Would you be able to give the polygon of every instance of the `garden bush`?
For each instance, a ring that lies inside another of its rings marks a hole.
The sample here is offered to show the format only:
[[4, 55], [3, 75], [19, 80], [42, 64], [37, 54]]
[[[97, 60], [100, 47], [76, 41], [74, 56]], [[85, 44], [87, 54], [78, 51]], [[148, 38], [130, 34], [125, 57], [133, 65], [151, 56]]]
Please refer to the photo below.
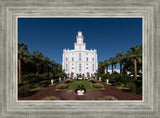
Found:
[[39, 87], [37, 88], [31, 89], [31, 91], [35, 91], [36, 92], [41, 90], [41, 88]]
[[39, 83], [34, 83], [31, 85], [31, 89], [37, 88], [40, 87]]
[[53, 96], [48, 96], [41, 99], [42, 100], [61, 100], [57, 97]]
[[136, 94], [136, 87], [135, 83], [128, 83], [129, 91], [129, 93], [134, 94]]
[[43, 81], [42, 81], [38, 83], [40, 85], [38, 86], [45, 87], [49, 86], [50, 82], [51, 84], [50, 80], [45, 80]]
[[69, 85], [67, 84], [60, 84], [56, 86], [56, 89], [64, 89], [68, 88]]
[[142, 95], [142, 80], [138, 80], [135, 82], [136, 86], [136, 93]]
[[24, 85], [20, 85], [22, 86], [18, 87], [18, 96], [21, 97], [28, 96], [28, 92], [30, 91], [30, 87], [32, 87], [28, 84]]
[[64, 83], [68, 84], [74, 80], [71, 79], [68, 79], [64, 81], [66, 82]]
[[100, 88], [104, 88], [103, 84], [97, 83], [93, 84], [93, 87], [99, 89]]
[[23, 84], [27, 84], [37, 82], [36, 75], [37, 74], [31, 73], [25, 73], [27, 74], [23, 74], [22, 77], [22, 82]]
[[94, 84], [95, 82], [96, 84], [96, 81], [92, 79], [89, 79], [88, 81]]
[[48, 73], [42, 73], [44, 74], [39, 74], [39, 78], [40, 80], [44, 80], [49, 79], [48, 77]]

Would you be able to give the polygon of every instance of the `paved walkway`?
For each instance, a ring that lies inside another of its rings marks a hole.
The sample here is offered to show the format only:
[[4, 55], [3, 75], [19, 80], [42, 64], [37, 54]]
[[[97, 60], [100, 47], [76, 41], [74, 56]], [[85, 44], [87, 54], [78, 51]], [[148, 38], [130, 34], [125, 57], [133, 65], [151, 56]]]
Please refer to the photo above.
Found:
[[135, 95], [128, 93], [124, 92], [121, 90], [120, 90], [113, 86], [107, 85], [104, 83], [96, 80], [98, 84], [99, 83], [102, 83], [104, 85], [104, 89], [98, 90], [94, 89], [92, 90], [90, 89], [86, 90], [86, 91], [85, 95], [79, 96], [75, 93], [75, 90], [56, 90], [56, 86], [59, 84], [64, 83], [64, 81], [60, 82], [53, 86], [51, 86], [44, 88], [33, 95], [28, 97], [20, 98], [18, 99], [21, 100], [40, 100], [45, 97], [48, 96], [54, 96], [59, 98], [63, 100], [95, 100], [97, 98], [103, 98], [105, 96], [114, 96], [114, 97], [119, 99], [120, 100], [142, 100], [142, 96], [140, 95]]

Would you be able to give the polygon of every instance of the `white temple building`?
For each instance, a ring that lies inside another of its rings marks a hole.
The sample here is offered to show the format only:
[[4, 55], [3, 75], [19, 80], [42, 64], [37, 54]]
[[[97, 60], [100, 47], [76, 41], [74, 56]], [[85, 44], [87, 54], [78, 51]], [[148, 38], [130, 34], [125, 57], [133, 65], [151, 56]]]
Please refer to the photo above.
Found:
[[69, 49], [66, 50], [65, 48], [63, 51], [63, 55], [62, 68], [65, 73], [69, 75], [70, 78], [73, 78], [79, 76], [89, 78], [96, 73], [97, 73], [98, 66], [97, 59], [97, 52], [94, 48], [94, 50], [87, 50], [86, 47], [86, 43], [83, 42], [84, 38], [80, 29], [78, 32], [78, 35], [76, 37], [77, 41], [78, 42], [74, 43], [74, 49], [69, 50]]

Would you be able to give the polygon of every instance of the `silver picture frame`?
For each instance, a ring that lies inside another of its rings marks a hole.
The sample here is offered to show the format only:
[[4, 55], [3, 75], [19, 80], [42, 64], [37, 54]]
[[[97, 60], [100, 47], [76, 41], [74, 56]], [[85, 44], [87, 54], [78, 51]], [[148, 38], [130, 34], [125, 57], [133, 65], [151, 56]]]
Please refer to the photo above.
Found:
[[[105, 117], [114, 118], [156, 118], [160, 117], [160, 101], [159, 97], [160, 85], [160, 71], [160, 52], [159, 54], [160, 46], [160, 39], [159, 41], [160, 27], [159, 21], [160, 15], [160, 0], [113, 0], [115, 1], [109, 0], [58, 0], [0, 0], [0, 26], [0, 71], [0, 117], [5, 118], [45, 118], [43, 117], [52, 118], [76, 118], [86, 117], [88, 118], [92, 117], [99, 118]], [[17, 95], [17, 81], [18, 77], [17, 60], [18, 55], [17, 50], [18, 39], [17, 34], [17, 27], [18, 29], [17, 20], [20, 17], [86, 17], [111, 17], [115, 18], [120, 17], [141, 17], [143, 20], [143, 39], [142, 43], [143, 47], [143, 100], [133, 100], [127, 101], [123, 100], [113, 101], [96, 101], [88, 100], [84, 101], [78, 100], [46, 101], [39, 101], [41, 100], [32, 101], [18, 100]]]

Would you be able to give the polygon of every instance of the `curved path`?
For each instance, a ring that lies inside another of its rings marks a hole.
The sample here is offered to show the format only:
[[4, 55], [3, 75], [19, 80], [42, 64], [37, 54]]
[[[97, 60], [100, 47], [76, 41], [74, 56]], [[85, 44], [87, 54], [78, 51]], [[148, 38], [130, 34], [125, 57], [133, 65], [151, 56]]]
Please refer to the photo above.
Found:
[[104, 85], [104, 89], [98, 90], [94, 89], [90, 89], [86, 90], [86, 91], [85, 95], [79, 96], [75, 93], [75, 90], [56, 90], [56, 86], [59, 84], [64, 83], [64, 81], [58, 83], [52, 86], [51, 86], [44, 88], [33, 95], [28, 97], [18, 98], [20, 100], [40, 100], [45, 97], [48, 96], [54, 96], [59, 98], [63, 100], [95, 100], [97, 98], [103, 98], [105, 96], [114, 96], [114, 97], [119, 99], [120, 100], [142, 100], [142, 96], [140, 95], [135, 95], [128, 93], [124, 92], [121, 90], [120, 90], [113, 86], [107, 85], [104, 83], [97, 80], [96, 79], [97, 83], [102, 83]]

